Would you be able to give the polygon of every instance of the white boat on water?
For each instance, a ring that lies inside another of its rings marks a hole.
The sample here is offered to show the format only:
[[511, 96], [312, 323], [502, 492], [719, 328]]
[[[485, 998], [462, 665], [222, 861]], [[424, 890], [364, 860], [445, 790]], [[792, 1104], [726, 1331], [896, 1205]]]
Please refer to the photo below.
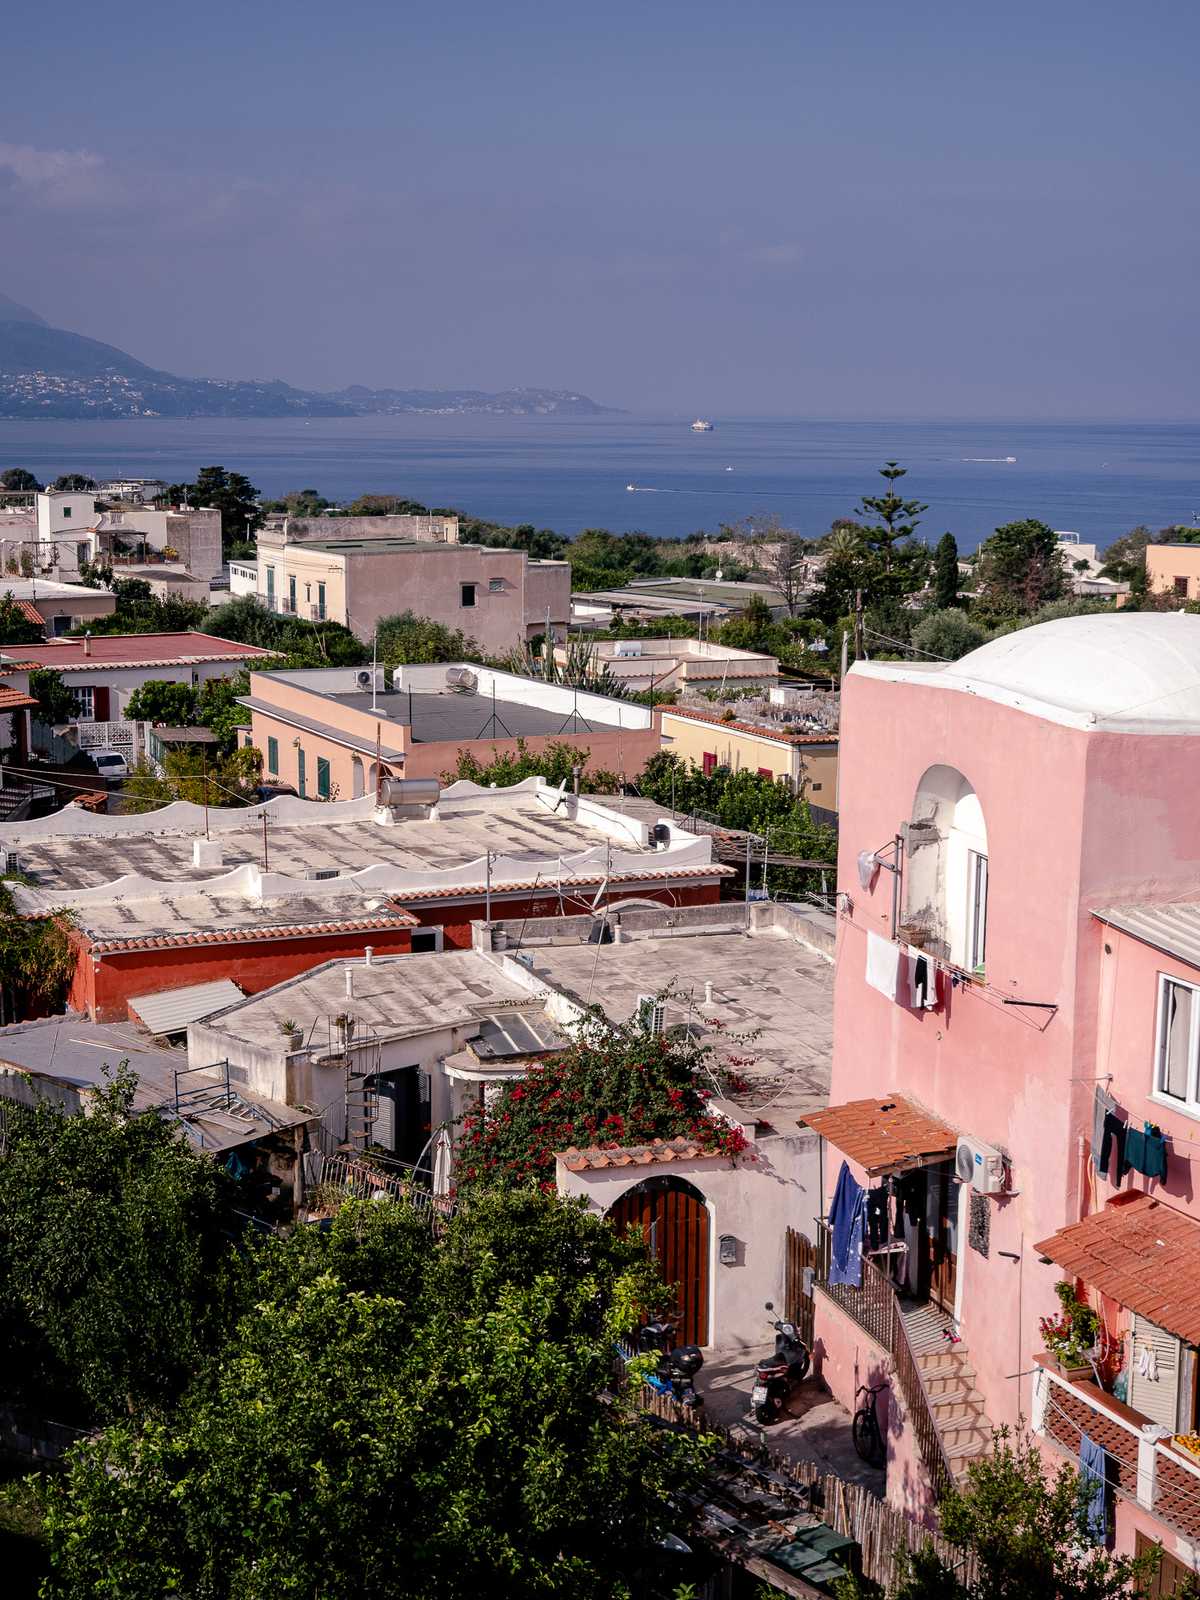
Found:
[[697, 418], [691, 425], [691, 431], [704, 432], [713, 431], [715, 425], [710, 421]]

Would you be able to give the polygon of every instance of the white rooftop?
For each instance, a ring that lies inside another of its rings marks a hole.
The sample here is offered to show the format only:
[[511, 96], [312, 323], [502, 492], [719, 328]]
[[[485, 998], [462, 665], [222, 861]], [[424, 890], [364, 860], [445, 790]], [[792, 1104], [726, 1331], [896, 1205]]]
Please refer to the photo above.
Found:
[[1067, 726], [1130, 733], [1200, 732], [1200, 616], [1178, 613], [1117, 613], [1068, 618], [1022, 629], [987, 643], [956, 662], [927, 664], [880, 662], [856, 663], [851, 673], [973, 694]]

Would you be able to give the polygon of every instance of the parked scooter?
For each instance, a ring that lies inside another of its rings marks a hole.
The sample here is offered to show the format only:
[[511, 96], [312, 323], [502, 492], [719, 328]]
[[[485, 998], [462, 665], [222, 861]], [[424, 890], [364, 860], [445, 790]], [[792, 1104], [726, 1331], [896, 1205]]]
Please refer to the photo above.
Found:
[[[772, 1325], [775, 1332], [775, 1354], [756, 1363], [751, 1403], [756, 1420], [761, 1424], [770, 1424], [782, 1419], [791, 1391], [802, 1382], [810, 1369], [811, 1355], [793, 1322], [776, 1319]], [[773, 1302], [766, 1302], [766, 1310], [773, 1311]]]
[[703, 1356], [699, 1347], [693, 1344], [678, 1346], [672, 1344], [677, 1326], [667, 1319], [646, 1324], [640, 1329], [637, 1338], [637, 1353], [659, 1352], [659, 1358], [656, 1370], [646, 1378], [646, 1382], [656, 1392], [670, 1397], [687, 1408], [696, 1409], [703, 1405], [703, 1399], [696, 1391], [693, 1380], [703, 1364]]

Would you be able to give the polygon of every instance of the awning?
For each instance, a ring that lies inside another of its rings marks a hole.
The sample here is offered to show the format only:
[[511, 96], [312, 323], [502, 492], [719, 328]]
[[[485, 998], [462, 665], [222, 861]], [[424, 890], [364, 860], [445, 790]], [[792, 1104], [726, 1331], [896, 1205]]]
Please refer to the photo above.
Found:
[[954, 1158], [957, 1146], [957, 1132], [941, 1121], [902, 1096], [892, 1095], [885, 1098], [854, 1101], [807, 1114], [798, 1125], [811, 1128], [873, 1176], [897, 1172]]
[[1190, 1344], [1200, 1344], [1200, 1222], [1155, 1198], [1138, 1192], [1114, 1200], [1103, 1210], [1063, 1229], [1033, 1247], [1072, 1275]]
[[244, 993], [231, 979], [220, 979], [211, 982], [169, 990], [130, 999], [128, 1003], [129, 1010], [153, 1035], [162, 1036], [185, 1030], [187, 1026], [243, 999]]

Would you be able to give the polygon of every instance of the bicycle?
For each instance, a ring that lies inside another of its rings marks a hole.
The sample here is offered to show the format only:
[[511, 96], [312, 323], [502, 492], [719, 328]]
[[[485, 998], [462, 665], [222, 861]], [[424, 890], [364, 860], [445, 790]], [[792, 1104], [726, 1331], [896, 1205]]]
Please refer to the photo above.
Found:
[[861, 1385], [856, 1394], [868, 1397], [852, 1419], [852, 1437], [855, 1448], [861, 1459], [873, 1467], [883, 1467], [886, 1462], [886, 1447], [880, 1428], [876, 1412], [877, 1395], [889, 1385], [882, 1384], [873, 1387]]

